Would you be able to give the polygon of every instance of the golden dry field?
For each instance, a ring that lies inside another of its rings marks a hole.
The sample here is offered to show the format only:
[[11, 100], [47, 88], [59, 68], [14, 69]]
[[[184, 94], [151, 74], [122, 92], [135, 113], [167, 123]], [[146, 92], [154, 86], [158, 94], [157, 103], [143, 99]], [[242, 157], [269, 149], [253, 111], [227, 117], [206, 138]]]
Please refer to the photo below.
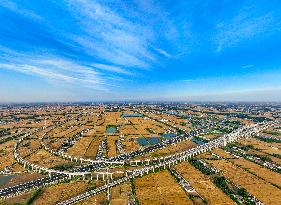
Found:
[[116, 141], [119, 139], [119, 136], [113, 135], [109, 135], [111, 136], [107, 136], [108, 152], [108, 157], [112, 157], [117, 155]]
[[46, 204], [53, 205], [68, 198], [79, 194], [85, 191], [87, 187], [87, 183], [83, 181], [74, 181], [76, 182], [64, 183], [60, 184], [49, 187], [43, 189], [43, 193], [41, 193], [39, 197], [32, 203], [35, 205], [41, 205]]
[[269, 154], [276, 154], [281, 155], [281, 144], [279, 143], [269, 143], [261, 141], [257, 139], [252, 138], [248, 138], [250, 139], [247, 139], [240, 141], [241, 144], [246, 145], [253, 145], [254, 147], [259, 149]]
[[208, 204], [221, 205], [227, 205], [225, 204], [231, 205], [236, 203], [233, 201], [218, 188], [214, 185], [210, 178], [202, 173], [187, 162], [183, 162], [175, 166], [175, 169], [182, 175], [201, 196], [206, 200]]
[[129, 201], [129, 198], [131, 194], [131, 187], [129, 183], [124, 183], [126, 184], [119, 185], [112, 188], [111, 187], [110, 194], [110, 204], [115, 205], [127, 205]]
[[135, 179], [134, 181], [136, 189], [137, 197], [140, 203], [144, 205], [157, 205], [161, 204], [174, 205], [180, 204], [185, 205], [189, 205], [193, 204], [191, 200], [187, 197], [187, 195], [177, 182], [174, 179], [168, 171], [162, 171], [160, 172], [151, 174], [151, 175]]
[[73, 146], [68, 149], [66, 153], [72, 156], [81, 157], [83, 157], [86, 153], [93, 139], [93, 137], [88, 136], [84, 136], [86, 137], [83, 137], [76, 142]]
[[82, 201], [77, 203], [77, 205], [104, 205], [106, 202], [106, 193], [104, 192], [102, 193], [101, 193], [97, 195], [90, 197]]
[[254, 175], [250, 173], [228, 161], [224, 160], [209, 160], [208, 162], [213, 166], [221, 170], [224, 176], [231, 181], [237, 185], [244, 188], [251, 194], [255, 196], [261, 201], [266, 204], [273, 205], [279, 204], [281, 197], [280, 199], [281, 194], [281, 190], [273, 185], [257, 176]]
[[244, 159], [240, 158], [241, 159], [231, 159], [230, 161], [242, 168], [247, 170], [259, 177], [270, 183], [275, 184], [280, 187], [281, 187], [281, 174], [270, 170], [254, 163]]
[[15, 142], [16, 141], [9, 141], [7, 142], [6, 142], [0, 145], [0, 169], [2, 169], [13, 164], [15, 161], [13, 155], [13, 150]]
[[[86, 141], [85, 146], [87, 143], [89, 145], [87, 146], [86, 145], [84, 151], [85, 149], [84, 155], [86, 158], [95, 159], [96, 155], [99, 145], [101, 142], [101, 141], [105, 139], [103, 136], [95, 136], [93, 137], [88, 137], [87, 142]], [[78, 147], [76, 147], [77, 152], [79, 152], [79, 150], [82, 150]], [[91, 142], [89, 144], [88, 143], [89, 141]], [[91, 139], [91, 141], [90, 140]]]
[[32, 154], [27, 158], [26, 158], [28, 161], [43, 167], [47, 167], [49, 168], [62, 164], [67, 163], [68, 161], [56, 156], [55, 156], [48, 152], [42, 149], [41, 149], [36, 152]]

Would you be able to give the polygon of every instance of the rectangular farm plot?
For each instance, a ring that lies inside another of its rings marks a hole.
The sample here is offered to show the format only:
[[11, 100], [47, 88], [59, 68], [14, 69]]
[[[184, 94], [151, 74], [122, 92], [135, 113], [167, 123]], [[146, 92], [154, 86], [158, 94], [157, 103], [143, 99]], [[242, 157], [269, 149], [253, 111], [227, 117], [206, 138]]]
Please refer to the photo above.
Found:
[[209, 152], [205, 153], [203, 153], [196, 156], [196, 159], [207, 159], [205, 158], [210, 159], [216, 159], [217, 157], [211, 153]]
[[106, 112], [104, 117], [105, 119], [105, 123], [115, 123], [113, 124], [117, 123], [122, 119], [120, 115], [121, 115], [121, 112]]
[[244, 145], [251, 145], [255, 147], [253, 148], [257, 148], [260, 149], [264, 152], [271, 154], [277, 154], [281, 155], [281, 143], [269, 143], [261, 141], [257, 139], [251, 138], [241, 141], [240, 143]]
[[238, 167], [232, 163], [226, 160], [208, 160], [209, 163], [213, 166], [223, 171], [224, 176], [235, 184], [241, 187], [246, 189], [249, 193], [255, 196], [259, 200], [268, 205], [275, 205], [280, 203], [281, 197], [281, 190], [278, 188], [265, 181], [254, 175]]
[[276, 163], [280, 165], [281, 163], [281, 158], [274, 157], [272, 156], [268, 156], [272, 161], [272, 162]]
[[96, 134], [101, 134], [101, 135], [105, 134], [106, 130], [106, 126], [102, 126], [104, 125], [100, 126], [95, 126]]
[[94, 159], [96, 158], [96, 153], [97, 155], [98, 148], [100, 144], [104, 138], [103, 136], [99, 137], [100, 136], [97, 136], [93, 137], [91, 142], [88, 146], [88, 147], [84, 149], [85, 155], [84, 153], [85, 158], [89, 158]]
[[96, 130], [94, 129], [89, 128], [89, 131], [82, 136], [86, 136], [84, 137], [88, 136], [86, 137], [93, 136], [96, 132]]
[[86, 191], [87, 185], [87, 183], [83, 181], [74, 181], [76, 182], [58, 184], [44, 189], [42, 194], [31, 204], [36, 205], [40, 205], [44, 204], [53, 205], [57, 203], [65, 200], [82, 193]]
[[169, 128], [166, 128], [166, 125], [153, 121], [146, 119], [137, 117], [135, 118], [131, 118], [130, 117], [129, 122], [133, 124], [129, 125], [125, 125], [120, 127], [119, 131], [124, 134], [139, 134], [146, 135], [153, 134], [164, 133]]
[[116, 186], [112, 188], [111, 187], [110, 194], [110, 204], [113, 205], [127, 205], [129, 200], [129, 196], [131, 195], [131, 187], [129, 183], [124, 183], [126, 184], [123, 184]]
[[82, 138], [78, 140], [75, 144], [66, 151], [67, 154], [72, 156], [81, 157], [84, 155], [85, 151], [89, 146], [93, 138], [91, 137], [82, 137]]
[[12, 165], [15, 161], [13, 154], [14, 144], [17, 142], [13, 141], [9, 141], [7, 142], [6, 142], [0, 145], [0, 170], [4, 169], [7, 165], [8, 166]]
[[220, 189], [215, 186], [209, 177], [205, 175], [190, 164], [186, 162], [184, 162], [175, 166], [176, 170], [182, 175], [201, 196], [206, 200], [208, 204], [223, 205], [230, 205], [235, 204], [228, 196], [223, 193]]
[[140, 134], [136, 127], [132, 125], [123, 125], [125, 126], [121, 126], [119, 129], [119, 131], [121, 134], [130, 135], [135, 135]]
[[265, 130], [262, 132], [268, 136], [279, 138], [281, 138], [281, 129], [275, 129], [272, 128]]
[[186, 205], [193, 204], [191, 200], [187, 196], [187, 195], [184, 191], [167, 170], [148, 175], [141, 178], [136, 178], [134, 182], [136, 190], [137, 197], [141, 205], [157, 205], [161, 204], [170, 205], [174, 204], [175, 205], [181, 204], [182, 205]]
[[219, 148], [215, 149], [211, 152], [221, 157], [226, 158], [233, 158], [234, 156], [229, 153], [228, 153], [223, 150]]
[[78, 131], [78, 127], [75, 126], [67, 129], [66, 127], [65, 130], [57, 132], [53, 135], [50, 137], [55, 138], [59, 138], [64, 137], [71, 136], [71, 133], [74, 135], [79, 132], [80, 129], [82, 132], [83, 128], [80, 128]]
[[60, 149], [65, 141], [69, 139], [67, 138], [58, 138], [56, 139], [52, 138], [48, 140], [45, 140], [47, 143], [44, 144], [49, 144], [48, 146], [52, 149]]
[[103, 192], [97, 195], [95, 195], [84, 200], [80, 202], [77, 202], [76, 205], [102, 205], [106, 204], [106, 192]]
[[116, 148], [116, 142], [119, 138], [119, 136], [109, 136], [107, 137], [108, 151], [108, 157], [111, 157], [116, 156], [117, 153]]
[[25, 170], [25, 169], [21, 164], [17, 163], [14, 164], [10, 167], [12, 168], [11, 171], [16, 172], [24, 172]]
[[136, 134], [147, 135], [151, 133], [145, 128], [149, 128], [147, 126], [141, 125], [133, 125], [133, 127], [137, 130], [134, 131]]
[[23, 157], [27, 156], [36, 151], [40, 148], [40, 144], [39, 140], [35, 139], [29, 139], [27, 140], [23, 140], [20, 145], [18, 149], [19, 151], [20, 156]]
[[45, 167], [49, 167], [49, 168], [62, 164], [70, 162], [59, 157], [55, 156], [48, 152], [42, 149], [41, 148], [38, 152], [31, 154], [27, 159], [28, 161], [37, 165]]
[[139, 133], [142, 134], [155, 134], [164, 133], [165, 131], [165, 130], [161, 124], [157, 123], [147, 120], [144, 124], [136, 125], [136, 126], [140, 131], [141, 129], [143, 133]]
[[281, 174], [272, 171], [268, 169], [256, 164], [245, 159], [241, 159], [236, 159], [230, 160], [235, 164], [240, 166], [243, 168], [248, 170], [258, 176], [262, 178], [266, 181], [277, 185], [281, 187]]
[[124, 151], [127, 152], [133, 151], [139, 149], [141, 147], [137, 141], [135, 137], [131, 136], [127, 136], [123, 143], [124, 147]]

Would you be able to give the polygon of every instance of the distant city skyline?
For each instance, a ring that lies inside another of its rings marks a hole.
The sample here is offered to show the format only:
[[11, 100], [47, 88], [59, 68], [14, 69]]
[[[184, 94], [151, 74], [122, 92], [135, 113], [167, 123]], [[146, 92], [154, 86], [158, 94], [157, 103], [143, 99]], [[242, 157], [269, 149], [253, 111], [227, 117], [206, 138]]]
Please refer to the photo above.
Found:
[[281, 1], [273, 0], [269, 2], [264, 0], [253, 1], [249, 0], [176, 1], [168, 0], [159, 1], [145, 0], [125, 1], [115, 0], [103, 1], [81, 0], [44, 1], [2, 0], [0, 4], [0, 103], [20, 102], [120, 101], [124, 100], [141, 101], [145, 100], [166, 101], [255, 101], [259, 102], [274, 101], [281, 101]]

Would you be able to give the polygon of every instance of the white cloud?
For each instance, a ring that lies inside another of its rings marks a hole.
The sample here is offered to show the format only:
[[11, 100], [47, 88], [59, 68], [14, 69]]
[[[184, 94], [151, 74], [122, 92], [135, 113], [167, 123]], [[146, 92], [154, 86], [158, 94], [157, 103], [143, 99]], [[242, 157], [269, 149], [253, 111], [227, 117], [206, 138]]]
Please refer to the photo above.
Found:
[[91, 65], [92, 67], [93, 65], [93, 67], [108, 71], [109, 71], [121, 74], [132, 75], [132, 73], [122, 68], [116, 66], [101, 64], [96, 63]]
[[16, 72], [20, 72], [25, 74], [38, 76], [46, 79], [58, 82], [63, 82], [74, 85], [95, 88], [104, 90], [108, 88], [108, 86], [112, 87], [118, 87], [121, 81], [128, 80], [115, 75], [116, 73], [121, 74], [128, 76], [133, 76], [137, 75], [126, 68], [118, 66], [92, 62], [84, 64], [80, 61], [76, 62], [59, 56], [49, 55], [44, 56], [40, 55], [34, 55], [21, 53], [14, 51], [0, 45], [0, 50], [3, 54], [0, 58], [0, 68], [4, 69], [8, 69]]
[[191, 82], [195, 80], [188, 79], [184, 79], [186, 80], [182, 80], [180, 81], [187, 82]]
[[84, 35], [74, 36], [70, 34], [70, 38], [79, 44], [84, 50], [84, 51], [93, 56], [100, 58], [110, 64], [116, 64], [121, 66], [143, 68], [148, 68], [152, 62], [156, 60], [154, 54], [150, 52], [150, 42], [152, 40], [151, 30], [144, 26], [139, 24], [133, 23], [120, 15], [114, 12], [108, 7], [92, 1], [83, 0], [73, 0], [68, 3], [68, 8], [74, 16], [83, 29]]
[[268, 33], [273, 29], [277, 29], [273, 25], [276, 23], [271, 13], [265, 13], [257, 15], [252, 8], [247, 7], [240, 10], [238, 15], [234, 16], [231, 20], [225, 20], [217, 24], [217, 32], [215, 35], [216, 51], [219, 52], [225, 48], [234, 46], [238, 44], [244, 40], [250, 40], [255, 37], [261, 34]]
[[157, 48], [154, 48], [157, 52], [164, 56], [168, 58], [171, 58], [172, 56], [172, 55], [165, 51], [165, 50]]
[[6, 69], [20, 72], [31, 75], [36, 75], [50, 79], [61, 80], [65, 81], [72, 82], [73, 78], [69, 76], [56, 72], [48, 70], [38, 67], [30, 65], [22, 64], [7, 64], [1, 63], [0, 66], [0, 68], [2, 68]]
[[30, 18], [34, 20], [42, 20], [42, 17], [34, 12], [34, 11], [26, 9], [22, 7], [20, 7], [16, 4], [13, 2], [5, 0], [1, 0], [1, 4], [0, 6], [4, 7], [20, 15]]
[[47, 80], [52, 80], [58, 83], [65, 83], [89, 87], [100, 90], [104, 90], [106, 85], [114, 86], [106, 83], [106, 78], [99, 73], [95, 71], [90, 67], [86, 66], [82, 66], [73, 62], [65, 60], [51, 59], [37, 58], [36, 60], [32, 59], [32, 60], [27, 59], [23, 60], [17, 60], [13, 63], [11, 62], [1, 63], [0, 68], [14, 71], [23, 73], [29, 75], [33, 75], [41, 77]]
[[255, 66], [252, 64], [248, 65], [245, 65], [241, 67], [243, 68], [250, 68]]

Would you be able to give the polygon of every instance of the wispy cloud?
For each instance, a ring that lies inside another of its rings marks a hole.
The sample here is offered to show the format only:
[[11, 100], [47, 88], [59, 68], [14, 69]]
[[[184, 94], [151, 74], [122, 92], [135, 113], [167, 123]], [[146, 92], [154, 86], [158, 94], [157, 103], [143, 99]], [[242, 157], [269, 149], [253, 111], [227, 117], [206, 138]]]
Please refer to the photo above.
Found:
[[30, 65], [24, 64], [10, 64], [12, 63], [7, 64], [1, 63], [0, 66], [0, 68], [16, 71], [24, 73], [30, 75], [36, 75], [49, 79], [55, 80], [59, 80], [66, 81], [72, 83], [74, 82], [74, 78], [60, 73], [44, 69], [45, 68], [42, 68]]
[[244, 40], [250, 40], [255, 37], [261, 34], [268, 33], [276, 29], [276, 22], [271, 12], [264, 13], [257, 13], [255, 9], [251, 7], [246, 6], [241, 9], [237, 15], [233, 16], [230, 20], [226, 19], [217, 24], [216, 28], [218, 32], [216, 33], [215, 40], [217, 46], [216, 51], [219, 52], [226, 48], [237, 45]]
[[[119, 15], [106, 6], [95, 2], [86, 0], [82, 1], [73, 0], [68, 3], [68, 8], [79, 22], [83, 28], [84, 36], [73, 36], [73, 40], [83, 47], [84, 51], [101, 59], [111, 64], [116, 64], [120, 66], [146, 68], [150, 66], [150, 62], [155, 59], [154, 55], [149, 50], [149, 36], [146, 35], [150, 32], [143, 26], [133, 23]], [[141, 32], [144, 35], [140, 35]]]
[[157, 52], [164, 56], [168, 58], [171, 58], [172, 56], [172, 55], [165, 51], [165, 50], [157, 48], [154, 48]]
[[95, 63], [95, 64], [90, 65], [92, 66], [99, 69], [109, 71], [116, 73], [128, 75], [132, 75], [132, 73], [120, 67], [110, 65], [102, 64]]
[[93, 72], [92, 72], [88, 70], [83, 71], [78, 69], [77, 71], [73, 70], [70, 72], [71, 71], [66, 71], [57, 67], [55, 68], [57, 69], [51, 68], [47, 65], [49, 64], [42, 64], [37, 66], [28, 64], [18, 64], [8, 63], [10, 64], [0, 63], [0, 68], [20, 72], [29, 75], [35, 75], [43, 78], [47, 80], [53, 80], [59, 83], [78, 84], [82, 86], [92, 87], [92, 88], [100, 90], [100, 89], [104, 90], [105, 89], [103, 80], [97, 75], [93, 75]]
[[245, 65], [240, 68], [250, 68], [255, 66], [252, 64], [248, 65]]
[[90, 66], [82, 65], [79, 63], [56, 56], [34, 56], [30, 57], [27, 55], [18, 53], [7, 49], [2, 49], [7, 52], [5, 56], [4, 54], [0, 59], [0, 69], [5, 69], [23, 73], [29, 75], [38, 76], [47, 80], [51, 80], [60, 83], [64, 83], [83, 86], [91, 87], [95, 89], [100, 89], [104, 90], [108, 85], [110, 86], [114, 85], [111, 83], [107, 83], [106, 76], [104, 76], [99, 72], [95, 70]]
[[15, 3], [11, 1], [3, 0], [2, 0], [0, 6], [1, 7], [7, 8], [8, 9], [13, 12], [18, 14], [32, 19], [37, 21], [38, 20], [42, 20], [42, 17], [33, 11], [28, 9], [22, 8], [24, 7], [20, 7]]
[[190, 79], [184, 79], [179, 81], [184, 82], [191, 82], [195, 80]]

